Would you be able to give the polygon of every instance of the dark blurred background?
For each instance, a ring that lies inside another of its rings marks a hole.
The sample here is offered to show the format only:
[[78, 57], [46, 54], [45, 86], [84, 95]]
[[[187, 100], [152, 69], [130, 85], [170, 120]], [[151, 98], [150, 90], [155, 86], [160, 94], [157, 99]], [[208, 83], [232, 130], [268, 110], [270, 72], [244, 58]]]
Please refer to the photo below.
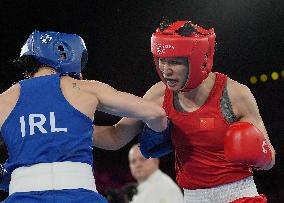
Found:
[[[259, 192], [266, 194], [271, 202], [284, 202], [284, 175], [283, 157], [284, 151], [284, 96], [283, 92], [284, 88], [284, 2], [280, 0], [214, 0], [146, 0], [142, 1], [134, 0], [121, 0], [117, 1], [97, 0], [65, 1], [7, 0], [0, 0], [0, 32], [1, 36], [0, 57], [0, 87], [1, 93], [13, 84], [23, 78], [22, 74], [13, 69], [11, 62], [19, 53], [22, 45], [33, 30], [47, 31], [48, 30], [79, 34], [85, 40], [89, 53], [89, 62], [83, 73], [85, 78], [97, 80], [107, 83], [120, 90], [125, 91], [141, 96], [155, 83], [159, 81], [154, 68], [153, 61], [150, 51], [150, 37], [163, 17], [175, 20], [189, 20], [206, 28], [214, 27], [217, 37], [217, 49], [215, 55], [213, 69], [226, 74], [230, 77], [248, 86], [254, 94], [272, 143], [277, 151], [276, 165], [271, 171], [255, 172], [255, 179]], [[105, 195], [111, 190], [119, 190], [127, 183], [133, 181], [128, 168], [127, 154], [129, 149], [138, 140], [134, 140], [123, 148], [117, 151], [107, 151], [94, 148], [95, 174], [99, 191]], [[95, 116], [95, 125], [111, 125], [116, 123], [120, 118], [97, 112]], [[174, 169], [173, 156], [169, 155], [161, 159], [161, 169], [174, 177]], [[6, 159], [6, 155], [2, 153], [0, 158], [2, 162]], [[1, 198], [8, 194], [1, 193]]]

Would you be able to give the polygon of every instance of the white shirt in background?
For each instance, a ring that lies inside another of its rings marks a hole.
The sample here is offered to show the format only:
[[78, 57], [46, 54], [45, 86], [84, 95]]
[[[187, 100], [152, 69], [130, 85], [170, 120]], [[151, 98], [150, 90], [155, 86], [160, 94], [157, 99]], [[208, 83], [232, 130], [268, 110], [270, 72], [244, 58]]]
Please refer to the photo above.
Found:
[[140, 184], [139, 184], [137, 188], [138, 192], [135, 196], [134, 194], [132, 201], [129, 203], [183, 203], [183, 195], [180, 189], [172, 179], [167, 175], [160, 170], [157, 170], [146, 180]]

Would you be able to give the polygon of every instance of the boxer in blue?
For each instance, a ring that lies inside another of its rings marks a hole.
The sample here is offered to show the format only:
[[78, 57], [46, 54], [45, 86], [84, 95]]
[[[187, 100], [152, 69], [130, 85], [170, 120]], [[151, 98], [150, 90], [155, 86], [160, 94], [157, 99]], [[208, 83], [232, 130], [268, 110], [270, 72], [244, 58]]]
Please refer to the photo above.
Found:
[[[143, 120], [149, 127], [156, 131], [163, 131], [166, 127], [167, 120], [163, 109], [156, 104], [127, 93], [118, 91], [103, 83], [96, 81], [81, 80], [81, 71], [87, 63], [87, 51], [83, 39], [77, 35], [55, 32], [44, 32], [34, 31], [29, 37], [23, 47], [19, 58], [13, 62], [29, 77], [17, 83], [0, 95], [0, 123], [2, 139], [7, 147], [9, 157], [1, 171], [0, 179], [9, 184], [9, 195], [3, 203], [17, 203], [56, 202], [60, 203], [83, 202], [108, 202], [97, 192], [93, 175], [93, 168], [92, 145], [105, 149], [113, 149], [111, 140], [93, 138], [94, 127], [92, 122], [96, 110], [119, 116], [131, 117]], [[120, 136], [114, 139], [120, 140]]]

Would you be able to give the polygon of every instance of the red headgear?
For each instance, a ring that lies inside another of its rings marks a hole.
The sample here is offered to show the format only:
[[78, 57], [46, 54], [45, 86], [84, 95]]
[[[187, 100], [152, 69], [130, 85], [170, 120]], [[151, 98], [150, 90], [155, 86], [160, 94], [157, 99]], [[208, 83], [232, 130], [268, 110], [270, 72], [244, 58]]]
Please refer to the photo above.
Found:
[[[188, 61], [190, 65], [190, 71], [185, 84], [181, 91], [188, 91], [197, 87], [202, 81], [208, 77], [208, 75], [212, 68], [215, 43], [215, 34], [213, 28], [207, 30], [197, 25], [192, 24], [190, 21], [176, 21], [166, 28], [165, 29], [159, 28], [152, 34], [151, 41], [151, 51], [153, 54], [156, 65], [156, 68], [159, 75], [163, 82], [166, 82], [158, 66], [158, 58], [177, 57], [188, 57]], [[181, 34], [179, 32], [187, 26], [191, 26], [193, 31], [187, 35]]]

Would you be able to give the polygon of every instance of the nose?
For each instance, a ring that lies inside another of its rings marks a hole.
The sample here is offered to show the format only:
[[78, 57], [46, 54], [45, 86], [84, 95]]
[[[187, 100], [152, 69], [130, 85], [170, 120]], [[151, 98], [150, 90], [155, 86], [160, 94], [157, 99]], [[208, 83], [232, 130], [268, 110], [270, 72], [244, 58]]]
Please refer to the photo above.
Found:
[[164, 76], [171, 76], [173, 73], [173, 71], [169, 64], [166, 63], [164, 64], [163, 65], [162, 71]]

